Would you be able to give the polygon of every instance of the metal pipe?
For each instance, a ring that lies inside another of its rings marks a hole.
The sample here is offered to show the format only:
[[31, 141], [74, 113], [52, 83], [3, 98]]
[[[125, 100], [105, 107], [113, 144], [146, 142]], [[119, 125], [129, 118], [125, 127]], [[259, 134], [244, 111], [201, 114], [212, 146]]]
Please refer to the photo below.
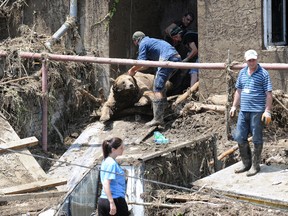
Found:
[[46, 152], [47, 152], [47, 148], [48, 144], [47, 145], [48, 129], [48, 80], [48, 69], [46, 64], [47, 62], [45, 58], [43, 58], [42, 61], [42, 101], [42, 149]]
[[[132, 59], [110, 58], [82, 56], [63, 55], [43, 53], [20, 52], [19, 55], [22, 58], [32, 58], [41, 59], [45, 54], [49, 60], [62, 61], [84, 62], [104, 64], [130, 65], [135, 65], [153, 67], [177, 68], [182, 69], [189, 69], [193, 68], [206, 69], [226, 69], [226, 63], [195, 63], [179, 62], [157, 61], [134, 60]], [[288, 70], [288, 64], [284, 63], [260, 63], [260, 65], [266, 69], [281, 70]], [[229, 68], [234, 69], [241, 69], [246, 66], [246, 63], [242, 64], [233, 65]]]
[[51, 52], [52, 52], [52, 48], [51, 48], [56, 41], [66, 33], [68, 29], [72, 27], [76, 24], [77, 14], [77, 0], [70, 0], [70, 9], [69, 16], [65, 22], [53, 35], [50, 40], [45, 43], [45, 47]]
[[70, 0], [70, 17], [77, 17], [77, 0]]
[[[19, 55], [22, 58], [30, 58], [41, 59], [45, 54], [50, 60], [61, 61], [86, 62], [92, 63], [107, 64], [131, 65], [136, 65], [154, 67], [165, 67], [170, 68], [189, 69], [193, 68], [206, 69], [226, 69], [226, 63], [203, 63], [171, 62], [151, 61], [137, 60], [129, 59], [113, 58], [109, 58], [82, 56], [63, 55], [44, 53], [20, 52]], [[260, 63], [261, 66], [268, 70], [288, 70], [288, 63]], [[241, 69], [246, 66], [246, 62], [242, 64], [232, 65], [229, 69]], [[0, 57], [4, 57], [9, 54], [5, 51], [0, 51]]]

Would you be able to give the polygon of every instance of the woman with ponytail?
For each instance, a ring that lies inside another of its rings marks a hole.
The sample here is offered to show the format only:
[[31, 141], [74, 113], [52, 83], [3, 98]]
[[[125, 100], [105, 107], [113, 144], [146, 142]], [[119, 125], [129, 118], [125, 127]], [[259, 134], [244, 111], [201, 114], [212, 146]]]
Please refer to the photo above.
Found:
[[102, 189], [100, 198], [98, 202], [98, 216], [108, 216], [112, 215], [123, 216], [128, 216], [129, 214], [128, 207], [125, 198], [126, 187], [125, 176], [125, 172], [116, 161], [116, 157], [122, 155], [124, 150], [124, 145], [122, 140], [117, 137], [108, 140], [104, 140], [102, 144], [103, 157], [104, 157], [103, 161], [101, 165], [100, 175], [101, 181], [103, 187]]

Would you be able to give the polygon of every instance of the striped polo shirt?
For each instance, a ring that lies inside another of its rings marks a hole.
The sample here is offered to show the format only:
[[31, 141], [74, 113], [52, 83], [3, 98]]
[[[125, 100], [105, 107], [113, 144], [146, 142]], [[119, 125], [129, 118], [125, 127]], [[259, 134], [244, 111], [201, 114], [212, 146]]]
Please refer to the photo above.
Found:
[[241, 111], [248, 112], [263, 112], [265, 111], [266, 99], [266, 92], [268, 91], [272, 91], [272, 86], [270, 77], [268, 71], [267, 71], [258, 64], [257, 71], [253, 72], [251, 76], [248, 75], [248, 66], [247, 66], [240, 71], [239, 74], [235, 87], [242, 90], [241, 95], [241, 100], [240, 105]]

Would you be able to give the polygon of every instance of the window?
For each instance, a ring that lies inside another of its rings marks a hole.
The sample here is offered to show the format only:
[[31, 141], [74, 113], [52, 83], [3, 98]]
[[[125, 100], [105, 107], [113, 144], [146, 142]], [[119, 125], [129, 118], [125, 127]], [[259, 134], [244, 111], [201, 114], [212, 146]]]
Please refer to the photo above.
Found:
[[270, 46], [283, 46], [287, 45], [287, 7], [286, 0], [263, 0], [264, 24], [264, 45], [267, 49]]

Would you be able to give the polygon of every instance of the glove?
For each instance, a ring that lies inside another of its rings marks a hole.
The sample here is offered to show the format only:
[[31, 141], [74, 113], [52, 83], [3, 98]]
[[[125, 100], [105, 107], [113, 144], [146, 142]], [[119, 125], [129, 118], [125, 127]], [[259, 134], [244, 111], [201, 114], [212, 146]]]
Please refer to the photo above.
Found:
[[229, 113], [230, 113], [230, 116], [233, 117], [235, 116], [236, 108], [235, 106], [232, 106]]
[[266, 125], [270, 125], [268, 124], [272, 121], [271, 114], [269, 111], [265, 111], [262, 115], [261, 121]]

